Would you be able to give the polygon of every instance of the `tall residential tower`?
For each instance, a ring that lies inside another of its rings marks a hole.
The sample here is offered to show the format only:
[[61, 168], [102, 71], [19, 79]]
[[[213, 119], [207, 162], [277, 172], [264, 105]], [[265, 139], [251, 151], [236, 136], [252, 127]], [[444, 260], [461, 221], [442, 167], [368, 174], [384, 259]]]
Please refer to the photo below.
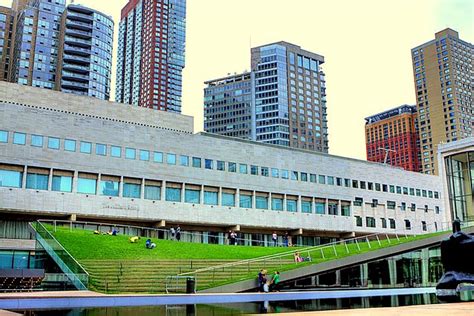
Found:
[[[328, 130], [327, 125], [325, 76], [321, 68], [324, 61], [324, 56], [303, 50], [299, 46], [285, 42], [278, 42], [251, 49], [251, 73], [232, 76], [206, 82], [205, 95], [205, 131], [223, 135], [247, 138], [265, 143], [324, 152], [328, 153]], [[245, 80], [251, 83], [251, 92], [247, 89], [243, 90], [235, 87], [234, 79], [246, 76]], [[251, 121], [246, 131], [239, 134], [229, 131], [229, 127], [235, 129], [235, 122], [245, 123], [240, 126], [247, 125], [249, 112]], [[252, 100], [251, 104], [245, 103], [240, 103], [240, 99], [247, 97], [249, 91]], [[239, 104], [238, 112], [235, 102]], [[238, 95], [234, 93], [243, 93]]]
[[460, 39], [457, 32], [448, 28], [435, 34], [435, 39], [411, 49], [412, 57], [417, 104], [419, 119], [419, 131], [423, 172], [429, 174], [438, 174], [437, 148], [439, 144], [459, 140], [473, 135], [474, 114], [473, 99], [473, 60], [474, 48], [472, 44]]
[[401, 167], [408, 171], [413, 171], [417, 172], [421, 171], [418, 135], [418, 127], [416, 106], [406, 105], [401, 106], [372, 116], [366, 118], [365, 133], [366, 131], [366, 146], [367, 160], [376, 162], [385, 163], [395, 166]]
[[185, 65], [184, 55], [185, 47], [186, 0], [130, 0], [122, 10], [119, 34], [116, 92], [116, 101], [159, 110], [181, 112], [182, 78], [182, 71]]

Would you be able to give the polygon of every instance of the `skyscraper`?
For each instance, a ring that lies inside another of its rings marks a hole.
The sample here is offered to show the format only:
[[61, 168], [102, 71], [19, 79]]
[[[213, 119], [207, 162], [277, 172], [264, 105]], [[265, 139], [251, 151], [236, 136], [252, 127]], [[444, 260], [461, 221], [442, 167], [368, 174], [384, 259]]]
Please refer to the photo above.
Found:
[[13, 24], [13, 12], [11, 8], [0, 6], [0, 81], [7, 81], [10, 67], [10, 58], [11, 40]]
[[415, 87], [419, 120], [419, 131], [423, 172], [429, 174], [438, 174], [437, 148], [439, 144], [459, 140], [473, 135], [474, 119], [473, 92], [472, 79], [474, 75], [473, 70], [473, 60], [474, 48], [472, 44], [460, 39], [458, 33], [448, 28], [435, 34], [435, 39], [416, 47], [411, 50], [413, 66]]
[[51, 89], [108, 100], [110, 96], [110, 89], [113, 35], [113, 19], [102, 13], [80, 5], [69, 4], [66, 8], [65, 0], [14, 0], [12, 8], [13, 16], [10, 57], [11, 61], [8, 69], [8, 80], [19, 84]]
[[327, 124], [325, 76], [321, 68], [324, 61], [323, 56], [307, 51], [296, 45], [285, 42], [280, 42], [251, 49], [251, 68], [255, 78], [254, 87], [254, 103], [255, 109], [253, 118], [254, 122], [252, 133], [255, 140], [267, 143], [275, 144], [324, 152], [328, 153], [328, 131]]
[[113, 33], [114, 23], [111, 17], [99, 12], [80, 5], [69, 5], [64, 13], [62, 17], [60, 42], [59, 61], [56, 86], [60, 91], [82, 95], [92, 96], [104, 100], [109, 100], [110, 96], [110, 88], [112, 64]]
[[[232, 76], [206, 82], [205, 95], [205, 131], [225, 135], [251, 139], [259, 142], [312, 150], [328, 153], [328, 131], [327, 124], [325, 75], [320, 66], [324, 63], [324, 56], [303, 50], [299, 46], [285, 42], [279, 42], [251, 49], [251, 73]], [[252, 89], [250, 93], [252, 100], [251, 104], [241, 104], [235, 92], [241, 93], [240, 88], [235, 88], [234, 80], [244, 75], [251, 84]], [[229, 130], [229, 126], [234, 129], [234, 122], [244, 122], [247, 112], [251, 114], [250, 124], [245, 123], [240, 126], [249, 125], [246, 131], [235, 133]], [[235, 111], [237, 107], [236, 103], [244, 107], [239, 111]]]
[[205, 82], [207, 86], [204, 90], [204, 130], [208, 132], [222, 135], [247, 139], [251, 139], [252, 119], [252, 90], [251, 73], [245, 71], [244, 73], [231, 75], [221, 78]]
[[132, 104], [157, 110], [162, 110], [176, 112], [181, 112], [182, 79], [182, 71], [185, 65], [185, 44], [186, 0], [157, 0], [153, 1], [139, 0], [130, 0], [122, 10], [119, 31], [116, 94], [117, 102]]
[[401, 106], [366, 118], [365, 130], [366, 136], [366, 146], [367, 160], [375, 162], [385, 163], [395, 166], [401, 167], [408, 171], [413, 171], [417, 172], [421, 171], [418, 135], [418, 127], [416, 106], [408, 105]]

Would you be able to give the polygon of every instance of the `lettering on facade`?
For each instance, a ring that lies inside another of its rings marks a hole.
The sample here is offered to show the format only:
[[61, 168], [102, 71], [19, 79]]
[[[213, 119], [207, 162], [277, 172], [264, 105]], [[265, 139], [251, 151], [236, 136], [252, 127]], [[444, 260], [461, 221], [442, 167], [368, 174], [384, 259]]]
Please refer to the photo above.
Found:
[[103, 203], [102, 208], [107, 209], [125, 210], [132, 211], [139, 211], [139, 207], [137, 206], [132, 206], [128, 205], [124, 206], [119, 204], [111, 204]]

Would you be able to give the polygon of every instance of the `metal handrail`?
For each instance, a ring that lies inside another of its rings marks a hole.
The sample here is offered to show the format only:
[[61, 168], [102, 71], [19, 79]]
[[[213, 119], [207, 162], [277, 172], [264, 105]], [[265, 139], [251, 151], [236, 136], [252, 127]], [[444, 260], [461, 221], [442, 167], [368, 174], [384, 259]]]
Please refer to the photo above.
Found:
[[[382, 236], [386, 238], [382, 238], [389, 240], [387, 233], [373, 233], [375, 234], [366, 235], [338, 241], [322, 245], [319, 245], [301, 249], [298, 249], [287, 252], [264, 256], [256, 258], [242, 260], [237, 262], [228, 263], [221, 265], [206, 268], [202, 269], [198, 269], [194, 271], [179, 274], [179, 276], [183, 276], [196, 274], [204, 272], [208, 272], [214, 270], [223, 269], [240, 265], [242, 265], [275, 259], [280, 259], [289, 255], [293, 255], [296, 251], [304, 253], [305, 252], [309, 253], [317, 250], [319, 251], [323, 251], [323, 249], [334, 247], [339, 244], [343, 244], [347, 245], [348, 242], [354, 242], [358, 245], [358, 240], [363, 240], [368, 242], [368, 239], [372, 237], [376, 237], [380, 245], [380, 239], [377, 237]], [[441, 226], [444, 227], [444, 224], [449, 224], [450, 226], [452, 222], [440, 222]], [[431, 234], [435, 232], [428, 232], [425, 234], [419, 234], [418, 236], [422, 235]], [[395, 234], [398, 241], [400, 234]], [[443, 230], [438, 230], [438, 232], [443, 232]], [[405, 232], [406, 239], [408, 235]], [[335, 257], [338, 257], [337, 252]]]

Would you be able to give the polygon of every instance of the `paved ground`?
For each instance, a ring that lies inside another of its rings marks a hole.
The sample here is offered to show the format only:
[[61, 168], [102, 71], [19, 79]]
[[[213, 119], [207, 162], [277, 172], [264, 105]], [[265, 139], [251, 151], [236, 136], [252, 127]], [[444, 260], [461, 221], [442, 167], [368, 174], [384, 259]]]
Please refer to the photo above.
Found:
[[11, 312], [2, 310], [0, 310], [0, 316], [21, 316], [21, 314]]
[[[376, 316], [380, 315], [387, 316], [414, 316], [412, 315], [421, 316], [474, 316], [474, 302], [467, 303], [440, 304], [426, 305], [420, 305], [400, 307], [382, 308], [359, 309], [326, 311], [307, 312], [285, 313], [285, 316], [294, 316], [298, 315], [309, 316]], [[277, 314], [268, 314], [272, 316]]]

